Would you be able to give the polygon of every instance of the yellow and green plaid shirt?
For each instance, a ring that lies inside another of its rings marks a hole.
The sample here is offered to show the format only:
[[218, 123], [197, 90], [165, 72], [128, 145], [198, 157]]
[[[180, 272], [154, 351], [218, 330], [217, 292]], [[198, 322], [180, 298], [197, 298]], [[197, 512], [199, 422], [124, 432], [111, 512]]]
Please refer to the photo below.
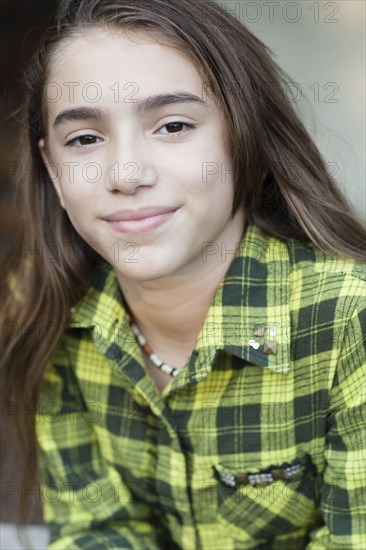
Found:
[[[71, 314], [70, 323], [46, 371], [36, 419], [41, 485], [45, 517], [51, 532], [50, 549], [147, 549], [223, 550], [244, 549], [366, 549], [366, 376], [365, 372], [366, 294], [366, 265], [348, 260], [342, 260], [293, 239], [285, 242], [263, 234], [250, 224], [223, 281], [219, 285], [189, 361], [160, 394], [144, 367], [142, 354], [129, 325], [128, 314], [122, 305], [116, 277], [111, 267], [103, 261], [94, 275], [90, 289]], [[278, 342], [275, 356], [264, 352], [266, 340]]]

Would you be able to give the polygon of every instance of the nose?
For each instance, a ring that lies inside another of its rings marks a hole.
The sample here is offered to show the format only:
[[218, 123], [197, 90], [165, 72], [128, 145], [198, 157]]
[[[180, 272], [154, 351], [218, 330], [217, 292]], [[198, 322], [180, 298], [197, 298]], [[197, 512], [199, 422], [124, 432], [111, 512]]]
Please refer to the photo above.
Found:
[[130, 136], [119, 137], [111, 148], [111, 152], [109, 160], [109, 165], [108, 176], [105, 181], [105, 185], [108, 191], [113, 192], [119, 191], [125, 194], [134, 194], [137, 189], [142, 186], [149, 187], [155, 185], [157, 178], [157, 172], [154, 166], [154, 160], [151, 148], [143, 136]]

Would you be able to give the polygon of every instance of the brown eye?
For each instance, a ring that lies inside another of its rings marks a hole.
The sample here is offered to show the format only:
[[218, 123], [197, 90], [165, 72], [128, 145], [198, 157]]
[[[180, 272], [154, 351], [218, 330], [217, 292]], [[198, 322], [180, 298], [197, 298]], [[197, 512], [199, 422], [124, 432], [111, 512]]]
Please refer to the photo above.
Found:
[[170, 123], [166, 125], [167, 130], [169, 128], [173, 131], [169, 133], [179, 133], [179, 131], [181, 131], [184, 124], [179, 122], [175, 122], [177, 123]]
[[[183, 122], [177, 121], [169, 123], [168, 123], [161, 127], [159, 131], [162, 135], [175, 135], [179, 136], [182, 135], [195, 128], [195, 126], [191, 124]], [[162, 130], [166, 130], [163, 133]]]
[[67, 143], [66, 142], [66, 146], [79, 148], [84, 147], [86, 147], [90, 145], [94, 145], [102, 141], [102, 139], [96, 136], [92, 135], [82, 135], [75, 138], [74, 138]]
[[81, 136], [79, 139], [79, 143], [82, 145], [87, 145], [94, 144], [96, 139], [98, 139], [94, 136], [89, 136], [89, 135], [87, 136]]

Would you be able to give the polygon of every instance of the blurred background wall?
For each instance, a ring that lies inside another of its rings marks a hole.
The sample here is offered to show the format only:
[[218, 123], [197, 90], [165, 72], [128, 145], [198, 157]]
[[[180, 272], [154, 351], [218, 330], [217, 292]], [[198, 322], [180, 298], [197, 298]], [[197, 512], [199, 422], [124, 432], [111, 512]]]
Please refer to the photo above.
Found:
[[362, 219], [366, 222], [365, 147], [365, 14], [366, 4], [363, 0], [317, 1], [310, 0], [286, 1], [227, 1], [218, 3], [239, 14], [241, 19], [273, 52], [278, 63], [288, 74], [292, 83], [289, 88], [296, 94], [296, 104], [306, 124], [328, 164], [330, 170]]
[[[366, 222], [365, 149], [365, 3], [361, 0], [300, 0], [294, 1], [272, 0], [216, 0], [219, 4], [248, 26], [272, 51], [278, 64], [285, 69], [290, 78], [289, 88], [296, 96], [296, 106], [329, 165], [331, 171], [358, 214]], [[2, 14], [0, 20], [1, 58], [0, 82], [1, 88], [1, 113], [2, 117], [0, 157], [1, 169], [0, 194], [2, 255], [16, 234], [17, 211], [11, 200], [12, 171], [19, 161], [15, 154], [15, 120], [8, 117], [22, 102], [22, 89], [17, 82], [20, 74], [36, 45], [40, 35], [56, 5], [58, 0], [0, 0]], [[19, 451], [10, 418], [3, 414], [1, 426], [2, 490], [11, 483], [17, 484], [17, 458]], [[12, 528], [16, 504], [21, 492], [14, 490], [14, 494], [3, 494], [1, 505], [1, 549], [21, 548]], [[45, 547], [47, 532], [33, 529], [30, 534], [33, 545], [37, 550]], [[42, 522], [41, 507], [35, 496], [31, 521], [36, 525]]]

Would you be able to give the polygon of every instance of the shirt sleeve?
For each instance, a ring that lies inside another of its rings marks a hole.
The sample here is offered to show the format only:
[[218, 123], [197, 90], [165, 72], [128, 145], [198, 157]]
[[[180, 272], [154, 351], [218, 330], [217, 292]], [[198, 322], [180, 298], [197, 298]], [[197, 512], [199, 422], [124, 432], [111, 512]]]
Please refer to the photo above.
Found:
[[44, 518], [50, 532], [49, 550], [58, 550], [91, 549], [89, 550], [124, 549], [159, 550], [167, 547], [162, 527], [152, 515], [151, 507], [137, 498], [132, 486], [124, 482], [120, 474], [103, 456], [108, 450], [108, 439], [105, 440], [105, 448], [102, 453], [91, 414], [82, 402], [80, 395], [73, 393], [53, 366], [47, 367], [36, 417], [36, 431], [38, 447], [38, 466]]
[[366, 349], [366, 299], [362, 303], [353, 314], [346, 327], [330, 396], [326, 453], [325, 459], [327, 464], [325, 469], [321, 497], [321, 509], [324, 525], [312, 532], [310, 536], [311, 540], [306, 550], [348, 550], [364, 550], [366, 546]]

